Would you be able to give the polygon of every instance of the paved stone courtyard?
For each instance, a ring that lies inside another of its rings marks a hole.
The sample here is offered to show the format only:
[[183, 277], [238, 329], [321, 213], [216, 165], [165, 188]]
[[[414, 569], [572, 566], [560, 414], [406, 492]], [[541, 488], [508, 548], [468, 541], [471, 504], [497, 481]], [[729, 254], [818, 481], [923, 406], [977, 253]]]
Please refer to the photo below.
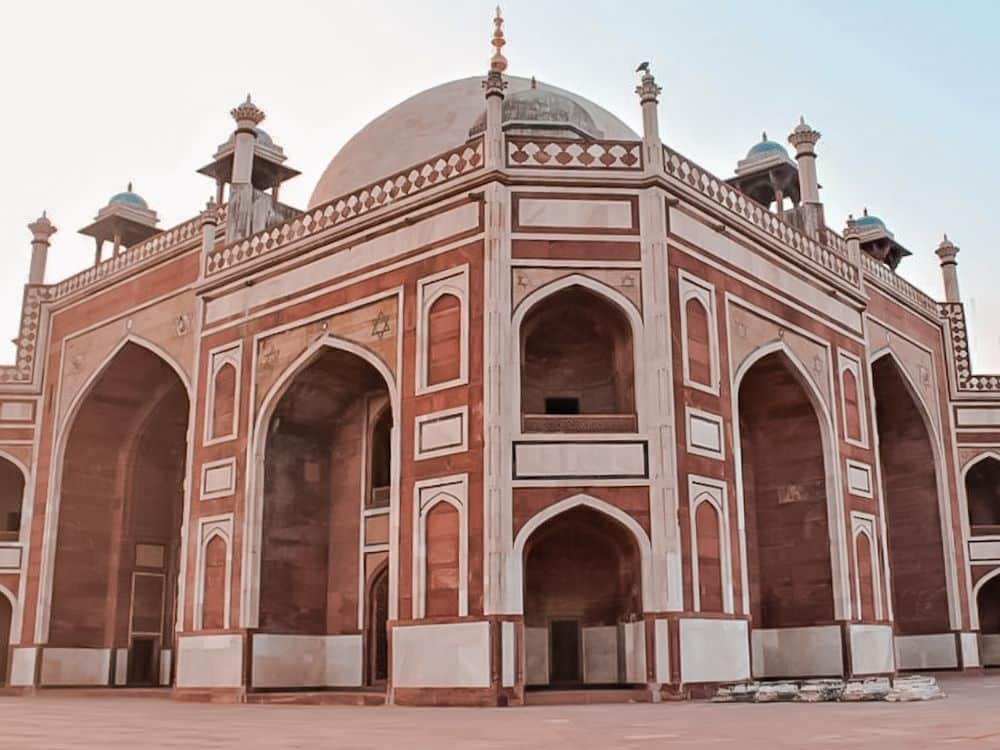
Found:
[[739, 704], [685, 703], [491, 709], [305, 706], [283, 705], [246, 706], [181, 703], [155, 697], [111, 698], [59, 692], [28, 698], [0, 697], [0, 747], [21, 750], [192, 748], [200, 750], [274, 748], [438, 748], [472, 750], [491, 748], [601, 749], [624, 748], [876, 748], [880, 750], [928, 748], [1000, 748], [1000, 673], [979, 677], [944, 675], [939, 679], [949, 698], [925, 703], [799, 704]]

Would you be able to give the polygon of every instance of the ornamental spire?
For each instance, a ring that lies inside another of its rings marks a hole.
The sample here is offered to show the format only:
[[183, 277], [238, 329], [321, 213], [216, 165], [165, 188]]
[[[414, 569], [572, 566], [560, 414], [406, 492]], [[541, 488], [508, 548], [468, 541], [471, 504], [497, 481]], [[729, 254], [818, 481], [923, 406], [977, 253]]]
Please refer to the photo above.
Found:
[[496, 8], [496, 12], [494, 20], [494, 30], [492, 36], [491, 43], [494, 48], [494, 53], [490, 62], [490, 70], [502, 73], [507, 69], [508, 64], [507, 60], [501, 51], [506, 42], [503, 30], [503, 25], [504, 21], [499, 4]]
[[257, 125], [265, 119], [265, 113], [261, 110], [252, 102], [250, 94], [248, 93], [245, 101], [235, 108], [231, 110], [230, 114], [237, 123], [238, 127], [250, 129]]

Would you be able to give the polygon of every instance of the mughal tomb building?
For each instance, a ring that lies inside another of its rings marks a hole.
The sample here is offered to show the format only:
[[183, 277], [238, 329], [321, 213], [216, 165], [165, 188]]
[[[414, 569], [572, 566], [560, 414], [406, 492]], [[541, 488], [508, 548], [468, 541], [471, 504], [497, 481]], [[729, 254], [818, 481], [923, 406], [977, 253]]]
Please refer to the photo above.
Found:
[[752, 147], [729, 178], [713, 176], [660, 140], [657, 84], [646, 67], [636, 89], [642, 133], [575, 93], [507, 74], [499, 16], [489, 72], [418, 93], [368, 124], [334, 156], [304, 209], [280, 202], [279, 187], [297, 174], [250, 97], [232, 111], [236, 126], [201, 172], [214, 182], [215, 199], [191, 219], [164, 231], [154, 210], [132, 190], [113, 196], [82, 232], [96, 240], [95, 264], [76, 276], [46, 284], [45, 261], [56, 226], [44, 215], [30, 225], [33, 253], [13, 365], [0, 368], [0, 682], [21, 690], [59, 686], [170, 686], [177, 697], [259, 700], [274, 692], [331, 691], [368, 702], [516, 705], [553, 688], [614, 687], [648, 700], [756, 677], [863, 676], [1000, 664], [1000, 377], [973, 374], [953, 243], [940, 242], [945, 301], [934, 300], [895, 273], [908, 254], [883, 221], [866, 212], [830, 228], [818, 190], [817, 131], [800, 121], [783, 144], [766, 139]]

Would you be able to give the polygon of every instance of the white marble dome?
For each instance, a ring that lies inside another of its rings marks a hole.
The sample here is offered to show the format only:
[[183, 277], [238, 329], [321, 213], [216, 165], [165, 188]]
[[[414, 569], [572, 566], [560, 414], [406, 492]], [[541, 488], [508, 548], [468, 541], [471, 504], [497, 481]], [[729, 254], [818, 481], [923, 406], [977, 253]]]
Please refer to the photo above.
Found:
[[[418, 93], [377, 117], [351, 138], [332, 159], [319, 180], [309, 201], [310, 208], [397, 172], [467, 141], [486, 109], [481, 76], [452, 81]], [[639, 140], [638, 135], [617, 117], [596, 104], [578, 95], [538, 81], [535, 89], [541, 94], [550, 93], [556, 101], [564, 99], [581, 109], [579, 113], [589, 118], [602, 138]], [[505, 76], [508, 83], [507, 98], [531, 90], [531, 79]]]

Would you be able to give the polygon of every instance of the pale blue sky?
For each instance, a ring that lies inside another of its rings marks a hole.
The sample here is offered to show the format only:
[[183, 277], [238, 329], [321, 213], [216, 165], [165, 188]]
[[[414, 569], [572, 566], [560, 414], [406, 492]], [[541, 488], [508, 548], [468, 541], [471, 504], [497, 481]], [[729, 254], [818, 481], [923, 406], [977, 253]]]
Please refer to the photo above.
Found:
[[[640, 122], [633, 70], [640, 60], [650, 60], [664, 90], [660, 113], [664, 141], [720, 176], [727, 177], [763, 129], [782, 143], [801, 113], [821, 132], [818, 167], [829, 224], [840, 229], [847, 214], [869, 206], [914, 254], [901, 267], [902, 274], [938, 298], [942, 291], [934, 249], [945, 231], [959, 247], [959, 280], [973, 321], [973, 359], [977, 371], [1000, 371], [1000, 268], [995, 178], [1000, 172], [1000, 85], [999, 4], [995, 2], [586, 2], [514, 0], [504, 3], [510, 70], [576, 91], [608, 108], [639, 131]], [[443, 81], [486, 72], [493, 6], [485, 2], [256, 2], [33, 2], [7, 7], [0, 35], [0, 70], [4, 70], [4, 116], [0, 121], [5, 170], [0, 216], [0, 336], [5, 342], [17, 332], [21, 287], [26, 279], [31, 240], [25, 225], [45, 209], [61, 231], [54, 238], [47, 278], [50, 283], [86, 266], [92, 260], [92, 240], [76, 234], [108, 199], [131, 179], [168, 227], [196, 214], [213, 190], [209, 180], [195, 173], [233, 129], [227, 112], [250, 90], [269, 117], [264, 124], [304, 175], [287, 184], [282, 199], [301, 207], [335, 151], [364, 123], [405, 97]], [[0, 361], [12, 361], [13, 346], [2, 344]]]

